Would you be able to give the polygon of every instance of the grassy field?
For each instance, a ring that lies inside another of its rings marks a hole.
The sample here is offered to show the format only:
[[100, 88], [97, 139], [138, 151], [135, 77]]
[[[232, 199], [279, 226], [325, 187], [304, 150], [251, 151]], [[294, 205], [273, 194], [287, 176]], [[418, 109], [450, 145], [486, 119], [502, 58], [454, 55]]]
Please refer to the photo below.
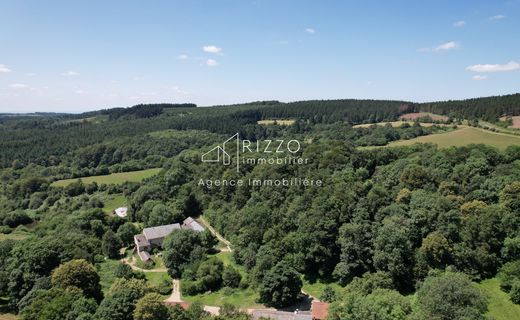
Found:
[[127, 200], [123, 195], [117, 194], [119, 195], [110, 195], [103, 201], [104, 205], [103, 210], [107, 213], [111, 213], [117, 208], [127, 205]]
[[12, 320], [19, 319], [16, 315], [10, 314], [0, 314], [0, 320]]
[[214, 256], [218, 258], [223, 262], [225, 266], [232, 265], [241, 275], [243, 279], [246, 275], [246, 271], [244, 267], [236, 264], [232, 259], [232, 253], [230, 252], [220, 252]]
[[303, 285], [302, 290], [308, 294], [318, 299], [319, 299], [326, 286], [330, 286], [331, 287], [338, 293], [340, 293], [342, 288], [338, 283], [334, 282], [329, 283], [325, 283], [318, 281], [311, 283], [307, 280], [303, 279]]
[[171, 277], [166, 273], [168, 272], [146, 272], [145, 275], [146, 279], [150, 285], [154, 286], [156, 287], [160, 285], [165, 281], [171, 282], [172, 281]]
[[11, 233], [10, 234], [6, 234], [0, 233], [0, 241], [7, 240], [7, 239], [14, 240], [23, 240], [30, 236], [32, 234], [30, 233], [25, 231], [15, 230]]
[[[221, 306], [226, 303], [229, 303], [242, 308], [263, 307], [261, 304], [257, 303], [259, 296], [255, 290], [249, 288], [247, 289], [239, 289], [223, 288], [215, 292], [211, 292], [192, 296], [183, 295], [182, 299], [189, 302], [201, 302], [202, 304], [214, 306]], [[246, 272], [244, 268], [234, 263], [231, 258], [232, 252], [221, 252], [213, 256], [220, 259], [226, 266], [231, 265], [240, 272], [243, 279], [246, 275]]]
[[[393, 128], [394, 127], [399, 127], [406, 123], [410, 124], [408, 125], [413, 125], [415, 121], [394, 121], [390, 122], [382, 122], [376, 123], [362, 124], [354, 125], [353, 128], [367, 128], [372, 126], [373, 125], [383, 126], [387, 124], [391, 124]], [[420, 122], [420, 125], [424, 127], [430, 127], [434, 125], [445, 126], [447, 126], [447, 124], [438, 124], [432, 123]]]
[[295, 120], [288, 119], [282, 120], [284, 119], [275, 119], [271, 120], [263, 120], [257, 121], [257, 124], [264, 125], [270, 125], [275, 124], [287, 126], [293, 125], [295, 122]]
[[[134, 171], [119, 173], [115, 173], [107, 175], [95, 176], [81, 178], [82, 182], [86, 184], [94, 182], [98, 184], [121, 184], [128, 181], [133, 182], [138, 182], [144, 179], [152, 176], [158, 173], [163, 169], [160, 168], [156, 168], [144, 170]], [[51, 186], [64, 187], [78, 180], [78, 177], [73, 179], [69, 179], [59, 180], [52, 183]]]
[[117, 260], [105, 260], [105, 261], [96, 265], [97, 266], [97, 270], [100, 277], [100, 282], [103, 293], [106, 293], [116, 278], [114, 274], [114, 272], [117, 266], [120, 262]]
[[482, 129], [464, 126], [459, 126], [459, 129], [444, 133], [423, 136], [408, 140], [403, 140], [391, 142], [388, 146], [400, 146], [411, 145], [417, 143], [432, 143], [437, 144], [440, 148], [444, 148], [454, 146], [462, 146], [470, 144], [486, 144], [494, 146], [500, 149], [504, 149], [510, 145], [520, 145], [520, 136], [516, 136], [503, 133], [498, 133], [492, 132]]
[[489, 298], [489, 310], [487, 315], [493, 317], [494, 320], [503, 320], [520, 319], [520, 305], [516, 305], [511, 302], [509, 298], [508, 294], [502, 291], [499, 286], [499, 280], [495, 278], [482, 281], [479, 285], [480, 288], [486, 292]]
[[443, 121], [447, 121], [449, 118], [447, 116], [435, 114], [427, 112], [419, 112], [417, 113], [412, 113], [404, 114], [399, 117], [402, 119], [409, 120], [413, 120], [419, 118], [425, 117], [429, 117], [433, 120], [436, 121], [438, 120]]

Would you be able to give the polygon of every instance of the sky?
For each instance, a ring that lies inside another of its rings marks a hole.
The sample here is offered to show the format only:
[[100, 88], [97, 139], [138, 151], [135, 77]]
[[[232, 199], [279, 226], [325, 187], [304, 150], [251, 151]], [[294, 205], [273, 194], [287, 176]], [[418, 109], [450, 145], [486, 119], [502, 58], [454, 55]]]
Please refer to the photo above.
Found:
[[466, 0], [382, 1], [257, 0], [125, 1], [121, 0], [57, 1], [0, 0], [0, 112], [80, 112], [145, 103], [168, 102], [178, 103], [191, 102], [203, 106], [263, 100], [295, 101], [299, 100], [352, 98], [393, 99], [422, 102], [506, 94], [520, 92], [520, 0]]

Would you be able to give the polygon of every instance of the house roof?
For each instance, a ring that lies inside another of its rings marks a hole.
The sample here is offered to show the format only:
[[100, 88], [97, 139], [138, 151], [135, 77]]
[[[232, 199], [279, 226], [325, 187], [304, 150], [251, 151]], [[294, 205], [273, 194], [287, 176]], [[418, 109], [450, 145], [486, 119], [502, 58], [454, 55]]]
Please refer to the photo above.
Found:
[[311, 310], [312, 308], [312, 319], [318, 320], [322, 320], [327, 318], [328, 312], [329, 304], [325, 302], [315, 301], [314, 302], [313, 300]]
[[134, 238], [135, 241], [139, 247], [145, 246], [149, 246], [150, 244], [149, 242], [143, 234], [137, 234], [139, 235], [135, 235]]
[[172, 224], [146, 228], [142, 231], [147, 240], [150, 241], [150, 240], [163, 238], [169, 235], [173, 230], [180, 229], [180, 225], [181, 224], [177, 223], [176, 224]]
[[144, 251], [139, 251], [138, 254], [142, 261], [145, 262], [149, 260], [150, 260], [151, 257], [150, 256], [148, 252]]
[[203, 226], [198, 223], [197, 221], [190, 217], [188, 217], [183, 221], [183, 225], [186, 227], [195, 231], [201, 232], [205, 230]]

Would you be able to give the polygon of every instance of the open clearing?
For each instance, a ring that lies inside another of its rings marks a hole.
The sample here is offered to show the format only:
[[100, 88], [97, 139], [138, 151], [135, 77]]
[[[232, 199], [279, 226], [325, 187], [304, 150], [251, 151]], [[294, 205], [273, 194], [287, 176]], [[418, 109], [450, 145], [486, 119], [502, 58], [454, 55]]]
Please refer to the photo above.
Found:
[[[392, 127], [399, 127], [406, 123], [410, 125], [411, 127], [415, 122], [413, 121], [394, 121], [390, 122], [387, 122], [371, 123], [354, 125], [353, 128], [368, 128], [374, 125], [380, 126], [384, 126], [388, 124], [392, 125]], [[443, 126], [447, 126], [447, 124], [440, 124], [432, 123], [420, 122], [419, 124], [424, 127], [430, 127], [434, 125]]]
[[114, 195], [109, 195], [107, 199], [103, 201], [104, 205], [103, 210], [106, 213], [111, 213], [116, 209], [120, 207], [126, 206], [128, 201], [127, 200], [122, 194], [118, 194]]
[[417, 143], [430, 143], [437, 144], [439, 148], [443, 148], [455, 146], [457, 147], [472, 144], [485, 144], [494, 146], [500, 149], [504, 149], [510, 145], [520, 145], [520, 136], [516, 136], [503, 133], [497, 133], [478, 128], [463, 126], [459, 126], [459, 129], [448, 132], [423, 136], [408, 140], [403, 140], [391, 142], [386, 146], [405, 146]]
[[487, 315], [491, 317], [496, 320], [503, 320], [520, 319], [520, 305], [513, 304], [509, 298], [508, 294], [502, 291], [499, 286], [499, 279], [493, 278], [482, 281], [478, 286], [487, 293], [489, 300], [489, 310]]
[[[509, 118], [513, 119], [512, 120], [512, 125], [508, 126], [508, 128], [516, 129], [520, 129], [520, 116], [513, 116]], [[506, 121], [508, 117], [502, 117], [501, 116], [500, 121]]]
[[419, 118], [428, 117], [435, 121], [447, 121], [448, 117], [443, 115], [439, 115], [431, 113], [425, 112], [420, 112], [416, 113], [412, 113], [404, 114], [400, 116], [400, 119], [410, 120], [414, 120]]
[[15, 230], [11, 233], [7, 234], [0, 233], [0, 241], [7, 240], [7, 239], [14, 240], [23, 240], [27, 238], [32, 234], [30, 233], [25, 231], [19, 230]]
[[64, 187], [80, 179], [83, 183], [87, 184], [95, 182], [98, 184], [122, 184], [127, 181], [132, 182], [137, 182], [141, 181], [146, 178], [150, 177], [158, 173], [163, 169], [159, 168], [155, 168], [153, 169], [148, 169], [144, 170], [134, 171], [119, 173], [115, 173], [107, 175], [95, 176], [69, 179], [59, 180], [52, 183], [51, 186], [60, 187]]
[[295, 120], [287, 119], [274, 119], [270, 120], [263, 120], [257, 121], [257, 124], [264, 125], [270, 125], [275, 124], [287, 126], [293, 125], [295, 122]]
[[319, 299], [323, 292], [325, 288], [325, 287], [329, 286], [332, 288], [339, 294], [343, 288], [344, 287], [340, 286], [337, 282], [324, 283], [319, 280], [317, 281], [312, 283], [307, 280], [303, 279], [302, 278], [303, 284], [302, 291], [318, 299]]

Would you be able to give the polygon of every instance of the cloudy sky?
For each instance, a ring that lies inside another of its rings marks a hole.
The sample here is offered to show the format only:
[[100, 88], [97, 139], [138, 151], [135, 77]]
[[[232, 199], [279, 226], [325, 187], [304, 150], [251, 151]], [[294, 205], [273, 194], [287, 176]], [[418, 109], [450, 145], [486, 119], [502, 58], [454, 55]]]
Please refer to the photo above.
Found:
[[339, 1], [272, 0], [140, 1], [107, 0], [85, 1], [1, 0], [0, 5], [0, 112], [64, 111], [75, 112], [153, 102], [192, 102], [202, 105], [232, 103], [269, 99], [288, 101], [310, 99], [365, 98], [424, 101], [463, 98], [520, 92], [520, 1], [444, 1]]

